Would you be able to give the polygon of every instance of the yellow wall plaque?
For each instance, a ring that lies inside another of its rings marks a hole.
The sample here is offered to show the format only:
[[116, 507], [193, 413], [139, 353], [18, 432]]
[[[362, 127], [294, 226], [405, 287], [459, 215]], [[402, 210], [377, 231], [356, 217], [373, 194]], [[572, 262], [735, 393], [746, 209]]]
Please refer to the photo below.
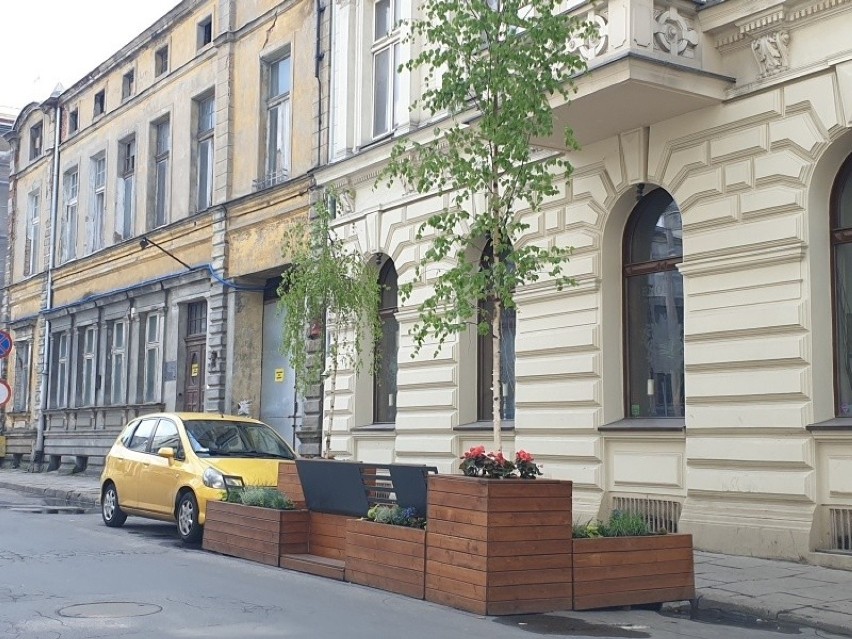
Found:
[[284, 369], [278, 368], [280, 369], [275, 369], [274, 374], [274, 378], [275, 382], [283, 382], [285, 378], [285, 373]]

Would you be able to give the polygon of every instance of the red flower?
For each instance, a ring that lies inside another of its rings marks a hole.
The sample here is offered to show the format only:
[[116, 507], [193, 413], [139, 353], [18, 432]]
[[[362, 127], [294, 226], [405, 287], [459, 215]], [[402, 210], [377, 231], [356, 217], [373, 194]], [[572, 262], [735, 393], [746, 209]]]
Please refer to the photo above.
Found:
[[524, 462], [531, 462], [535, 459], [531, 454], [523, 450], [519, 450], [516, 454], [517, 461]]
[[479, 446], [477, 447], [472, 447], [463, 455], [463, 459], [475, 459], [481, 457], [485, 455], [485, 446]]

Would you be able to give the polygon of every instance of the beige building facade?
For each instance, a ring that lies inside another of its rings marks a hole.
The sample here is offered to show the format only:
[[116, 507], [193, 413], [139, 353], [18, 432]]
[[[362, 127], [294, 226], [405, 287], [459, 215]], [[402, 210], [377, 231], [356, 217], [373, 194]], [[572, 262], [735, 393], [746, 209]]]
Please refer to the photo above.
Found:
[[[568, 269], [578, 285], [560, 291], [540, 281], [517, 292], [513, 368], [502, 379], [512, 396], [505, 448], [531, 450], [549, 477], [573, 480], [578, 518], [605, 517], [612, 507], [639, 510], [658, 526], [694, 533], [696, 546], [706, 550], [810, 561], [852, 569], [852, 387], [849, 374], [852, 178], [852, 5], [842, 0], [731, 0], [709, 3], [606, 0], [600, 3], [570, 2], [565, 6], [599, 25], [599, 38], [568, 43], [590, 66], [570, 104], [552, 103], [559, 124], [573, 126], [583, 150], [570, 153], [554, 138], [536, 141], [541, 153], [566, 153], [576, 170], [558, 196], [549, 198], [522, 241], [575, 247]], [[384, 76], [382, 52], [398, 43], [396, 32], [374, 29], [379, 2], [333, 1], [330, 164], [317, 173], [318, 183], [342, 189], [337, 228], [368, 259], [377, 259], [387, 282], [411, 282], [428, 238], [416, 240], [418, 226], [449, 201], [446, 195], [375, 183], [395, 139], [406, 134], [427, 139], [434, 121], [407, 106], [420, 92], [420, 80], [406, 73]], [[383, 337], [383, 353], [394, 352], [393, 365], [375, 374], [350, 372], [338, 381], [332, 447], [335, 455], [379, 462], [424, 462], [455, 472], [459, 455], [470, 446], [491, 441], [490, 425], [477, 400], [489, 392], [490, 369], [481, 368], [481, 342], [472, 329], [444, 345], [435, 357], [428, 344], [416, 357], [409, 333], [429, 285], [428, 273], [405, 304], [395, 298], [384, 305], [383, 316], [399, 323]], [[417, 8], [403, 1], [392, 8], [404, 15]]]
[[280, 240], [282, 226], [308, 214], [313, 169], [324, 160], [320, 144], [327, 126], [320, 84], [328, 67], [320, 63], [324, 24], [311, 1], [185, 0], [68, 90], [58, 89], [46, 102], [29, 104], [20, 114], [10, 135], [13, 151], [9, 267], [3, 314], [14, 337], [16, 358], [7, 375], [14, 394], [4, 416], [8, 458], [14, 463], [43, 458], [50, 468], [73, 464], [75, 470], [98, 468], [121, 426], [136, 415], [157, 410], [242, 411], [266, 418], [293, 442], [298, 417], [293, 389], [273, 388], [264, 406], [260, 373], [265, 365], [286, 368], [286, 361], [264, 362], [264, 352], [279, 354], [269, 335], [276, 315], [268, 310], [285, 263]]

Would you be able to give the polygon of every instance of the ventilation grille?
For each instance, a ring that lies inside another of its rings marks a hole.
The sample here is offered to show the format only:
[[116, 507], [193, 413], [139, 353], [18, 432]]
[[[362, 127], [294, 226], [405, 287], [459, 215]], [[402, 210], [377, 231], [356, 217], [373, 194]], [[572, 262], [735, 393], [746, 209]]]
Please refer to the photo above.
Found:
[[830, 546], [829, 550], [849, 552], [852, 552], [852, 508], [829, 508], [830, 530]]
[[678, 502], [665, 500], [630, 497], [613, 497], [612, 506], [614, 510], [620, 510], [628, 513], [643, 516], [651, 531], [657, 531], [664, 529], [671, 533], [676, 533], [678, 529], [678, 522], [680, 517], [682, 505]]

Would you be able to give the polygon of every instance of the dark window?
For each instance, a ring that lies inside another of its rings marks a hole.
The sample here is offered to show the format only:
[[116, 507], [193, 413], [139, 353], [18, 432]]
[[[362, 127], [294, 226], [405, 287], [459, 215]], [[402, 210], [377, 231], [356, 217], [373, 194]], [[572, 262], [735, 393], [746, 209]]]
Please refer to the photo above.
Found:
[[164, 419], [160, 419], [155, 434], [152, 439], [151, 452], [156, 453], [160, 448], [169, 447], [173, 448], [177, 455], [182, 448], [180, 438], [176, 424], [171, 421]]
[[135, 91], [135, 73], [132, 69], [124, 74], [122, 84], [122, 99], [126, 99], [133, 95]]
[[212, 41], [212, 17], [208, 16], [198, 24], [197, 31], [197, 48], [201, 48], [208, 44]]
[[207, 328], [207, 303], [203, 301], [189, 304], [187, 308], [187, 336], [198, 335], [205, 335]]
[[105, 90], [101, 90], [95, 94], [94, 99], [94, 104], [93, 115], [96, 117], [103, 114], [105, 111]]
[[398, 304], [398, 287], [397, 274], [393, 261], [387, 257], [378, 276], [381, 289], [379, 312], [381, 327], [381, 336], [376, 345], [376, 368], [374, 376], [374, 415], [373, 419], [375, 423], [392, 423], [396, 421], [397, 380], [399, 337], [399, 325], [395, 316]]
[[163, 46], [155, 52], [155, 76], [159, 76], [167, 72], [169, 68], [169, 51], [168, 46]]
[[41, 156], [43, 149], [43, 123], [38, 123], [30, 128], [30, 140], [29, 159], [32, 160], [36, 159]]
[[831, 236], [833, 268], [833, 292], [835, 359], [835, 381], [836, 415], [843, 417], [852, 416], [852, 155], [845, 162], [838, 175], [832, 194], [832, 213]]
[[77, 108], [71, 110], [69, 114], [69, 134], [73, 134], [77, 132], [79, 128], [79, 113]]
[[[479, 301], [478, 318], [478, 325], [487, 324], [487, 331], [477, 330], [477, 420], [488, 421], [493, 419], [494, 394], [493, 396], [494, 346], [495, 341], [492, 321], [495, 309], [494, 298]], [[515, 419], [515, 354], [516, 310], [501, 307], [500, 320], [502, 334], [500, 360], [500, 382], [502, 390], [501, 418], [507, 420]], [[492, 244], [490, 240], [484, 248], [480, 262], [480, 270], [490, 270], [494, 259]]]
[[134, 432], [127, 447], [132, 450], [140, 452], [147, 452], [157, 422], [156, 418], [142, 419]]
[[656, 189], [642, 198], [631, 214], [624, 237], [624, 274], [627, 417], [684, 417], [684, 302], [682, 277], [676, 267], [683, 259], [681, 215], [677, 204], [664, 189]]

